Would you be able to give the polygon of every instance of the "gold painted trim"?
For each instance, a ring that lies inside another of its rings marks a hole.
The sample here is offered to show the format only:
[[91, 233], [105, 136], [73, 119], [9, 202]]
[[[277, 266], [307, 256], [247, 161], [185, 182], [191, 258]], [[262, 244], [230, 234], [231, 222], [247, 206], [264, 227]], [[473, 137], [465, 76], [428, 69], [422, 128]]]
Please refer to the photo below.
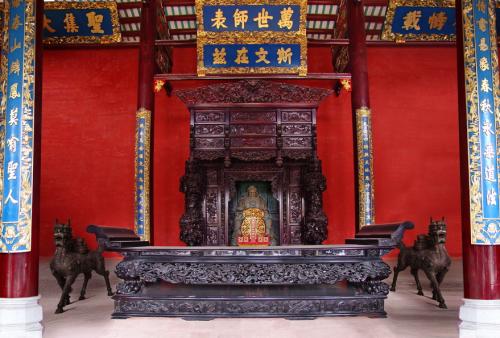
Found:
[[[362, 107], [356, 110], [356, 120], [357, 150], [358, 172], [358, 185], [359, 207], [359, 229], [369, 224], [375, 223], [375, 189], [374, 182], [373, 159], [373, 152], [371, 120], [371, 110], [367, 107]], [[371, 205], [366, 205], [366, 187], [364, 177], [364, 166], [363, 143], [363, 118], [367, 117], [368, 142], [370, 162], [370, 197]], [[367, 209], [371, 208], [371, 218], [367, 223]]]
[[[139, 224], [137, 224], [138, 217], [138, 210], [142, 208], [144, 217], [144, 234], [140, 239], [150, 241], [151, 236], [150, 223], [151, 225], [150, 202], [150, 181], [151, 161], [150, 156], [151, 134], [151, 122], [152, 112], [142, 107], [136, 111], [136, 123], [135, 146], [135, 174], [134, 187], [135, 195], [134, 193], [135, 215], [134, 220], [136, 233], [138, 233]], [[139, 177], [138, 152], [140, 146], [144, 146], [144, 163], [143, 184], [144, 186], [142, 198], [143, 203], [141, 205], [137, 205], [137, 198], [139, 193], [137, 187], [137, 182]], [[143, 138], [140, 138], [139, 134], [140, 130], [139, 126], [141, 120], [144, 120]], [[142, 145], [139, 145], [141, 139], [144, 141]]]
[[118, 12], [116, 2], [112, 1], [81, 2], [80, 2], [47, 2], [43, 5], [45, 10], [58, 9], [109, 9], [110, 11], [113, 30], [112, 35], [96, 36], [79, 36], [57, 37], [49, 37], [43, 39], [44, 43], [53, 44], [76, 43], [97, 43], [104, 44], [121, 42], [121, 33]]
[[395, 41], [398, 43], [403, 43], [406, 41], [456, 41], [456, 34], [408, 34], [392, 33], [392, 25], [395, 13], [397, 7], [407, 6], [424, 7], [455, 7], [455, 0], [389, 0], [381, 40]]

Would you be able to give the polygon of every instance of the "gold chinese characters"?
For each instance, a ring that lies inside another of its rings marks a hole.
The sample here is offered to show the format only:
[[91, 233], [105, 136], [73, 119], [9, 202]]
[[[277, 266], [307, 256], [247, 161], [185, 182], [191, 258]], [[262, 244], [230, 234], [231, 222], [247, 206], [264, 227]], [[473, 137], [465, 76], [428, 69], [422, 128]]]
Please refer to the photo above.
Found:
[[[236, 8], [232, 10], [233, 26], [232, 28], [246, 30], [248, 21], [255, 22], [257, 29], [273, 28], [270, 26], [273, 24], [280, 29], [292, 30], [294, 23], [292, 19], [294, 12], [293, 7], [289, 6], [281, 9], [279, 18], [270, 14], [268, 8], [262, 7], [254, 17], [250, 18], [250, 15], [248, 7], [242, 8]], [[210, 26], [218, 30], [228, 29], [230, 24], [227, 20], [226, 14], [230, 16], [230, 13], [225, 13], [221, 8], [217, 8], [210, 20]]]
[[[62, 20], [63, 25], [64, 33], [82, 33], [82, 24], [90, 28], [90, 33], [95, 34], [104, 34], [105, 32], [102, 26], [104, 19], [104, 15], [98, 14], [94, 11], [89, 11], [91, 12], [85, 13], [86, 18], [86, 22], [81, 22], [82, 18], [78, 18], [71, 12], [66, 12]], [[43, 27], [44, 31], [51, 33], [57, 33], [57, 31], [54, 27], [54, 20], [57, 20], [58, 17], [54, 17], [50, 18], [44, 13]]]
[[[407, 31], [412, 30], [421, 31], [422, 10], [414, 10], [406, 13], [403, 19], [402, 29]], [[437, 11], [430, 15], [427, 21], [428, 26], [427, 26], [429, 30], [436, 30], [441, 31], [445, 26], [448, 20], [447, 14], [443, 11]]]
[[[292, 48], [281, 47], [277, 49], [275, 59], [277, 64], [282, 65], [280, 64], [287, 65], [285, 64], [291, 65], [292, 61], [293, 53]], [[265, 64], [267, 65], [271, 63], [270, 57], [272, 57], [267, 49], [263, 47], [259, 47], [258, 50], [253, 53], [256, 57], [252, 56], [253, 60], [256, 64]], [[227, 56], [226, 47], [221, 47], [219, 48], [215, 48], [212, 54], [212, 64], [217, 65], [227, 65], [228, 63], [226, 58]], [[249, 51], [247, 47], [243, 46], [243, 47], [236, 49], [236, 57], [233, 62], [238, 65], [246, 65], [250, 64]]]

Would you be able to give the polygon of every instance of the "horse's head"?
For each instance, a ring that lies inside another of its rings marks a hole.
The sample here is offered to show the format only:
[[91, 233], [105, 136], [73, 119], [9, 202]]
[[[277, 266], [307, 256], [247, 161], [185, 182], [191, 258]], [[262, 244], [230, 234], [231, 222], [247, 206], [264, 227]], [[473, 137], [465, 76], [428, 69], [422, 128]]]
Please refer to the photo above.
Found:
[[61, 223], [56, 219], [54, 227], [54, 242], [57, 248], [58, 247], [65, 247], [71, 242], [72, 236], [72, 230], [69, 219], [67, 224]]
[[446, 233], [447, 235], [446, 224], [445, 222], [444, 217], [440, 220], [432, 220], [432, 217], [429, 226], [429, 236], [431, 237], [435, 244], [444, 244], [446, 241]]

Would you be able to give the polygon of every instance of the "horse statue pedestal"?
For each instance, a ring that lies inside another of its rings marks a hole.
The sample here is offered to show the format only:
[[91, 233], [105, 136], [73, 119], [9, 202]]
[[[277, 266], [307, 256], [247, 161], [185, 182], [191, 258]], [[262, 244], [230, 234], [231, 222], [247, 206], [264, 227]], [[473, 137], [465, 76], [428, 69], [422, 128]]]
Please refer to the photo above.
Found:
[[224, 317], [280, 317], [292, 319], [299, 319], [329, 316], [364, 315], [376, 317], [385, 317], [384, 302], [390, 287], [382, 281], [392, 273], [390, 267], [380, 258], [392, 250], [400, 240], [405, 230], [414, 227], [411, 222], [395, 224], [373, 225], [374, 231], [362, 230], [357, 238], [349, 240], [350, 244], [340, 245], [308, 245], [249, 247], [165, 247], [149, 246], [130, 230], [90, 225], [87, 231], [94, 234], [107, 250], [119, 252], [125, 257], [116, 267], [116, 274], [122, 280], [117, 286], [117, 294], [113, 297], [116, 306], [111, 318], [125, 318], [137, 316], [159, 316], [203, 320]]

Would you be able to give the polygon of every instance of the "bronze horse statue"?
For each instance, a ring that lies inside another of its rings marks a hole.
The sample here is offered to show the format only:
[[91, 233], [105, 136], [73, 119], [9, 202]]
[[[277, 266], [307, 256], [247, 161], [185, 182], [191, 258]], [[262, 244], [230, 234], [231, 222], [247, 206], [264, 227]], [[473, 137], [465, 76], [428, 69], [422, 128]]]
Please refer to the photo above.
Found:
[[446, 224], [443, 216], [442, 220], [434, 221], [430, 219], [429, 231], [427, 235], [419, 235], [413, 247], [406, 247], [402, 241], [399, 244], [400, 251], [397, 265], [394, 269], [394, 274], [391, 291], [395, 291], [398, 274], [410, 266], [412, 275], [414, 276], [418, 291], [418, 295], [424, 296], [418, 275], [418, 270], [423, 270], [427, 277], [430, 281], [433, 292], [433, 299], [438, 301], [440, 308], [447, 308], [445, 301], [441, 293], [440, 286], [451, 264], [451, 260], [445, 247], [446, 237]]
[[109, 280], [109, 271], [106, 271], [105, 266], [104, 259], [102, 255], [103, 249], [100, 245], [96, 251], [90, 251], [82, 238], [73, 238], [70, 221], [66, 224], [61, 224], [56, 220], [54, 228], [54, 240], [56, 248], [54, 256], [50, 264], [50, 268], [52, 273], [62, 290], [62, 294], [55, 313], [63, 313], [63, 307], [71, 303], [69, 294], [72, 290], [72, 285], [79, 274], [84, 274], [84, 280], [80, 295], [79, 300], [85, 299], [86, 288], [88, 282], [91, 277], [92, 270], [104, 277], [109, 297], [113, 295]]

